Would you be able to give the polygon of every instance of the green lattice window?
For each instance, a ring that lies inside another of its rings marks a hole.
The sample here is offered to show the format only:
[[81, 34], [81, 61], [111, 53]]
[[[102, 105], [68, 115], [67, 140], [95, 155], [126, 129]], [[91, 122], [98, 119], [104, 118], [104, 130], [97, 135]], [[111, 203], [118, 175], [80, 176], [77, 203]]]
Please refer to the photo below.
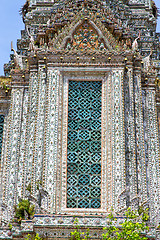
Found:
[[2, 145], [3, 135], [3, 131], [4, 119], [4, 115], [0, 115], [0, 160], [1, 158]]
[[101, 208], [101, 95], [102, 83], [99, 81], [69, 81], [69, 88], [68, 111], [68, 133], [67, 156], [67, 208]]

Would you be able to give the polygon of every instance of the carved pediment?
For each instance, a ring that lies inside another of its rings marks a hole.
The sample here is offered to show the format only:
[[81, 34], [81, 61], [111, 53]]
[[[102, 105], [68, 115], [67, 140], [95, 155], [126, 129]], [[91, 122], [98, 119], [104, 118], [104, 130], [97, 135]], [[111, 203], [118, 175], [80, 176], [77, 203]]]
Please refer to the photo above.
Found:
[[110, 51], [114, 50], [116, 45], [118, 45], [118, 44], [113, 36], [109, 32], [106, 28], [103, 28], [102, 24], [99, 22], [95, 22], [91, 19], [85, 18], [81, 20], [80, 21], [78, 17], [77, 20], [79, 21], [76, 21], [70, 25], [68, 30], [68, 27], [56, 36], [56, 38], [52, 40], [53, 44], [52, 47], [55, 49], [77, 50], [83, 51], [84, 50], [91, 50], [106, 51], [106, 50]]
[[47, 34], [46, 39], [48, 39], [48, 46], [53, 50], [60, 50], [64, 49], [68, 51], [74, 50], [79, 51], [121, 51], [125, 50], [131, 46], [131, 41], [128, 35], [121, 37], [122, 36], [116, 37], [118, 30], [119, 29], [115, 29], [113, 34], [110, 32], [109, 28], [104, 25], [94, 14], [89, 15], [91, 16], [81, 18], [83, 17], [81, 15], [77, 15], [73, 22], [68, 24], [60, 30], [56, 30], [55, 28], [51, 27], [47, 30]]
[[71, 34], [70, 38], [68, 38], [66, 42], [64, 47], [68, 50], [72, 49], [81, 50], [106, 50], [106, 49], [110, 50], [113, 48], [106, 43], [102, 33], [100, 31], [93, 22], [92, 22], [88, 20], [85, 20], [77, 26], [75, 26]]

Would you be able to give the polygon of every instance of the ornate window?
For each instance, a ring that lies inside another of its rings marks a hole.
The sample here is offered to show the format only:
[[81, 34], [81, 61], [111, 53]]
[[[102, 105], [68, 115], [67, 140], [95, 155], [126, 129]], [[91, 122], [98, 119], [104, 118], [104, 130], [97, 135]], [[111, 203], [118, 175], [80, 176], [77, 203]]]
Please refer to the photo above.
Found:
[[3, 129], [4, 119], [4, 115], [0, 115], [0, 160], [1, 158], [2, 145], [3, 135]]
[[68, 115], [68, 133], [67, 156], [67, 208], [101, 208], [101, 105], [102, 83], [101, 81], [69, 81]]

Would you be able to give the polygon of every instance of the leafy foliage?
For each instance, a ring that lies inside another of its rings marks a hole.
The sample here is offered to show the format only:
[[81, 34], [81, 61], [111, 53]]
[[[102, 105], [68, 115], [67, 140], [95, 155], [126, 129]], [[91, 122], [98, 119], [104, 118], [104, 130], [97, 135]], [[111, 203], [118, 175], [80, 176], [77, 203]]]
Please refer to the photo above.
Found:
[[34, 214], [35, 213], [34, 209], [35, 211], [35, 206], [30, 203], [29, 200], [26, 200], [22, 199], [18, 204], [18, 206], [15, 206], [15, 216], [18, 220], [18, 222], [21, 222], [21, 220], [25, 219], [25, 215], [27, 215], [27, 219], [31, 219], [31, 218]]
[[36, 181], [37, 190], [39, 190], [39, 185], [43, 186], [42, 185], [42, 181], [41, 180], [37, 180], [39, 181]]
[[[114, 215], [113, 211], [113, 207], [108, 217], [108, 223], [107, 227], [104, 228], [105, 232], [105, 233], [102, 234], [102, 239], [105, 240], [133, 240], [147, 240], [143, 233], [149, 230], [146, 223], [147, 222], [149, 218], [148, 213], [148, 209], [144, 211], [143, 207], [140, 207], [138, 211], [132, 211], [129, 207], [128, 209], [125, 213], [124, 221], [118, 225], [117, 219]], [[76, 218], [74, 222], [76, 229], [72, 232], [71, 233], [71, 240], [79, 240], [88, 239], [90, 238], [89, 234], [89, 230], [88, 228], [86, 233], [82, 232], [80, 232], [80, 226], [78, 225], [78, 221]]]
[[25, 239], [26, 240], [42, 240], [41, 236], [40, 238], [39, 236], [38, 232], [35, 237], [31, 237], [31, 235], [29, 233]]
[[90, 238], [89, 235], [89, 230], [88, 228], [86, 232], [80, 232], [80, 226], [78, 224], [78, 219], [75, 219], [74, 224], [76, 228], [73, 233], [72, 231], [71, 234], [71, 238], [69, 239], [74, 240], [86, 240]]
[[117, 221], [117, 220], [114, 216], [113, 212], [113, 208], [112, 207], [110, 214], [108, 216], [109, 221], [108, 222], [108, 226], [103, 229], [104, 230], [106, 230], [106, 233], [104, 234], [102, 234], [102, 236], [104, 240], [106, 239], [110, 240], [113, 239], [113, 240], [117, 239], [116, 237], [118, 231], [119, 233], [119, 230], [116, 226], [115, 228], [115, 223], [113, 223]]
[[138, 212], [133, 212], [129, 207], [125, 214], [125, 218], [124, 222], [120, 224], [120, 227], [115, 227], [117, 220], [114, 216], [113, 214], [113, 210], [112, 208], [111, 212], [108, 217], [109, 217], [109, 219], [108, 226], [103, 229], [107, 232], [102, 235], [103, 239], [104, 240], [119, 240], [123, 239], [132, 240], [147, 240], [147, 238], [141, 235], [146, 231], [150, 229], [146, 226], [146, 222], [149, 218], [148, 214], [148, 210], [144, 210], [143, 208], [140, 208]]
[[12, 224], [9, 223], [8, 226], [11, 231], [12, 229]]
[[26, 188], [26, 190], [28, 190], [31, 194], [31, 184], [30, 182]]

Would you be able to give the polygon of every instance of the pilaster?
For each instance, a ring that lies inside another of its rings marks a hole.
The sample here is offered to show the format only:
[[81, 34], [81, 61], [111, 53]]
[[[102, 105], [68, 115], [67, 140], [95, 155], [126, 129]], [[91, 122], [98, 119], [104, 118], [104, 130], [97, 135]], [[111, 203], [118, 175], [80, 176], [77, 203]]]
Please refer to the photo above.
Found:
[[142, 205], [147, 202], [147, 192], [146, 173], [145, 154], [144, 135], [143, 117], [142, 104], [142, 96], [141, 77], [141, 71], [140, 67], [136, 67], [134, 70], [134, 106], [135, 120], [134, 118], [135, 124], [135, 136], [136, 156], [136, 162], [137, 170], [136, 168], [137, 178], [137, 186], [138, 190], [139, 204]]
[[22, 116], [21, 123], [22, 121], [21, 130], [20, 147], [19, 161], [18, 170], [17, 188], [17, 193], [18, 197], [22, 198], [26, 196], [23, 195], [23, 193], [25, 186], [26, 188], [23, 176], [24, 178], [24, 173], [26, 166], [25, 152], [26, 150], [27, 132], [28, 124], [28, 99], [29, 93], [27, 88], [25, 88], [23, 93], [22, 106]]
[[29, 104], [28, 123], [27, 136], [28, 140], [26, 144], [26, 160], [27, 158], [26, 165], [26, 170], [24, 173], [24, 181], [26, 185], [27, 188], [28, 184], [31, 184], [31, 190], [33, 197], [35, 194], [35, 179], [33, 178], [32, 177], [33, 168], [35, 167], [34, 159], [35, 151], [35, 134], [36, 128], [37, 112], [38, 94], [37, 95], [38, 89], [38, 78], [39, 78], [38, 74], [37, 69], [33, 69], [30, 74], [29, 89]]
[[146, 136], [147, 138], [147, 151], [148, 155], [147, 168], [148, 183], [149, 195], [149, 204], [151, 217], [151, 221], [156, 223], [157, 226], [159, 224], [160, 216], [160, 180], [159, 176], [160, 176], [159, 166], [159, 161], [160, 157], [159, 152], [158, 129], [157, 118], [157, 114], [155, 93], [155, 89], [152, 87], [148, 87], [145, 92], [146, 92], [145, 100], [145, 106], [146, 118], [145, 118], [147, 126]]
[[[17, 180], [18, 176], [19, 158], [20, 136], [21, 128], [22, 110], [23, 88], [13, 88], [12, 91], [11, 100], [11, 104], [8, 117], [7, 118], [8, 123], [7, 125], [7, 129], [5, 147], [5, 166], [3, 170], [2, 178], [3, 182], [3, 204], [7, 206], [4, 212], [5, 213], [4, 220], [5, 218], [9, 219], [10, 218], [13, 211], [13, 206], [16, 204], [17, 200]], [[7, 210], [7, 215], [6, 213]]]
[[126, 201], [122, 196], [126, 189], [125, 165], [125, 153], [124, 120], [124, 109], [123, 86], [123, 80], [124, 70], [122, 69], [112, 69], [111, 76], [111, 86], [112, 90], [110, 95], [111, 99], [108, 99], [107, 105], [109, 106], [111, 103], [111, 117], [108, 121], [108, 128], [110, 128], [111, 132], [110, 138], [106, 141], [111, 140], [112, 144], [110, 146], [111, 148], [107, 150], [111, 153], [112, 151], [112, 162], [110, 166], [113, 169], [109, 171], [112, 171], [112, 195], [108, 202], [109, 206], [113, 206], [113, 207], [116, 211], [120, 211], [126, 208]]
[[58, 140], [58, 124], [60, 124], [58, 120], [59, 98], [60, 78], [60, 74], [58, 70], [54, 69], [48, 69], [47, 85], [46, 98], [45, 107], [46, 105], [45, 118], [45, 123], [44, 144], [43, 166], [43, 179], [42, 177], [43, 182], [43, 186], [47, 192], [48, 194], [48, 204], [44, 201], [43, 205], [44, 203], [45, 208], [47, 208], [49, 212], [55, 213], [56, 190], [57, 170], [58, 152], [57, 154]]
[[125, 157], [126, 177], [126, 194], [127, 206], [132, 206], [130, 207], [135, 208], [135, 202], [137, 202], [137, 185], [136, 168], [135, 137], [135, 132], [134, 117], [135, 117], [134, 113], [134, 109], [133, 80], [133, 66], [129, 64], [128, 63], [125, 69], [124, 82], [124, 115], [125, 135]]

